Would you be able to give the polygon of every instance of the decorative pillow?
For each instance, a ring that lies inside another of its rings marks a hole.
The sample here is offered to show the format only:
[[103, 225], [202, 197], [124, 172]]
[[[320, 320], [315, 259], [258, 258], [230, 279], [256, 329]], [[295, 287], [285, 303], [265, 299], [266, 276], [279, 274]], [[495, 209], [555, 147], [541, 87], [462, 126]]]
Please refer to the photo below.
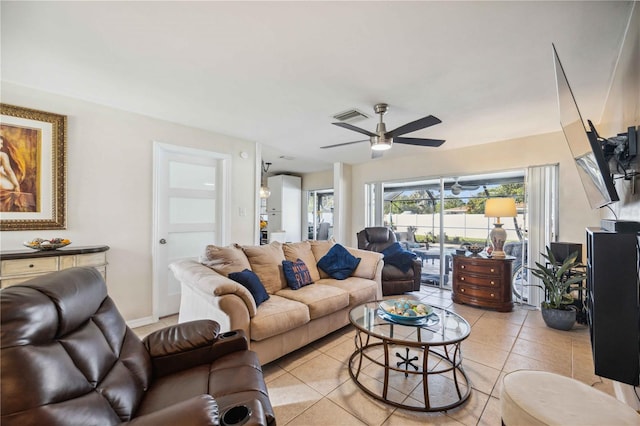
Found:
[[[317, 261], [327, 254], [330, 249], [335, 243], [333, 236], [328, 240], [309, 240], [312, 252], [317, 265]], [[323, 270], [319, 268], [318, 273], [320, 278], [329, 278], [330, 276]]]
[[[321, 279], [317, 266], [317, 262], [312, 251], [310, 241], [301, 241], [303, 242], [291, 243], [287, 243], [283, 244], [283, 250], [286, 260], [291, 261], [302, 260], [308, 268], [312, 282], [316, 282]], [[286, 277], [286, 270], [285, 275]]]
[[273, 294], [282, 289], [287, 288], [287, 283], [282, 270], [282, 261], [286, 260], [284, 256], [281, 243], [275, 241], [267, 245], [255, 246], [241, 246], [250, 264], [250, 269], [258, 276], [269, 294]]
[[388, 264], [396, 267], [405, 273], [411, 269], [413, 262], [417, 257], [415, 253], [403, 249], [401, 245], [397, 241], [386, 248], [381, 252], [384, 256], [384, 260], [385, 264]]
[[321, 258], [318, 262], [318, 267], [335, 279], [342, 280], [348, 278], [357, 267], [361, 260], [361, 259], [354, 256], [349, 253], [346, 248], [339, 244], [335, 244], [329, 250], [326, 255]]
[[237, 282], [247, 288], [253, 297], [257, 306], [258, 306], [269, 298], [264, 286], [257, 275], [249, 269], [242, 270], [244, 271], [231, 273], [227, 276], [232, 280]]
[[222, 275], [227, 276], [231, 273], [243, 271], [245, 269], [252, 269], [246, 255], [238, 245], [232, 245], [225, 247], [220, 247], [213, 245], [207, 245], [205, 251], [204, 257], [201, 259], [201, 263], [216, 271]]
[[306, 265], [300, 258], [295, 261], [286, 260], [282, 262], [284, 273], [289, 287], [294, 290], [297, 290], [302, 287], [314, 283], [310, 275], [309, 270]]

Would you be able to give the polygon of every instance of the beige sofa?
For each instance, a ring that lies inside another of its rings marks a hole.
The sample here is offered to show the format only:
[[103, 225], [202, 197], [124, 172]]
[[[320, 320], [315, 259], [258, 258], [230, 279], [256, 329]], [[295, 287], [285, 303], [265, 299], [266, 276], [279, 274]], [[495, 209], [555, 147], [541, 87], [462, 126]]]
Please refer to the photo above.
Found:
[[[343, 280], [333, 279], [317, 267], [317, 263], [335, 243], [331, 241], [305, 241], [300, 243], [282, 244], [276, 242], [263, 246], [244, 246], [234, 245], [226, 247], [207, 246], [207, 252], [199, 262], [194, 260], [182, 260], [169, 265], [175, 276], [180, 281], [182, 290], [179, 322], [201, 319], [213, 319], [221, 325], [221, 331], [242, 329], [250, 339], [250, 348], [257, 353], [263, 365], [349, 324], [348, 313], [354, 306], [370, 301], [382, 299], [381, 278], [383, 263], [381, 254], [347, 247], [350, 254], [362, 259], [351, 276]], [[282, 269], [282, 263], [284, 259], [294, 261], [301, 258], [309, 269], [313, 284], [294, 290], [288, 287]], [[258, 306], [248, 289], [227, 277], [228, 273], [241, 271], [248, 268], [259, 276], [270, 298]]]

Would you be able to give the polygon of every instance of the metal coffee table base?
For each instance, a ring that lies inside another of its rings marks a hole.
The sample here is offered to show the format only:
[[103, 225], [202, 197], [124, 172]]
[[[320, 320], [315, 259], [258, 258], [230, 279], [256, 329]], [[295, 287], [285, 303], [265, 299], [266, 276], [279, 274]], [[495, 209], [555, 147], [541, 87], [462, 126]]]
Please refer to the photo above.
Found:
[[[470, 396], [471, 388], [469, 380], [461, 366], [462, 359], [460, 351], [460, 342], [436, 346], [432, 349], [432, 345], [417, 342], [411, 345], [397, 344], [391, 341], [375, 339], [375, 342], [370, 342], [370, 335], [356, 330], [355, 342], [356, 350], [351, 356], [349, 362], [349, 373], [354, 382], [366, 393], [374, 398], [396, 407], [416, 411], [423, 411], [427, 412], [444, 411], [457, 407], [464, 403]], [[424, 399], [424, 406], [408, 405], [388, 399], [390, 374], [401, 373], [406, 379], [410, 374], [422, 376], [422, 395]], [[457, 398], [443, 405], [436, 405], [432, 404], [429, 392], [430, 378], [450, 372], [453, 379], [451, 385]], [[363, 363], [365, 359], [384, 370], [383, 388], [381, 395], [364, 385], [359, 379]], [[397, 363], [397, 367], [390, 366], [392, 362], [391, 355], [394, 347], [406, 347], [406, 357], [396, 353], [403, 361]], [[409, 347], [422, 353], [422, 365], [420, 369], [410, 361], [419, 360], [411, 358], [408, 362], [405, 358], [409, 359]], [[369, 354], [382, 345], [384, 352], [384, 362], [379, 361]], [[428, 366], [431, 357], [445, 362], [442, 368], [439, 363], [437, 368], [429, 371]], [[439, 348], [442, 352], [434, 351], [435, 348]], [[415, 369], [409, 370], [409, 365]]]

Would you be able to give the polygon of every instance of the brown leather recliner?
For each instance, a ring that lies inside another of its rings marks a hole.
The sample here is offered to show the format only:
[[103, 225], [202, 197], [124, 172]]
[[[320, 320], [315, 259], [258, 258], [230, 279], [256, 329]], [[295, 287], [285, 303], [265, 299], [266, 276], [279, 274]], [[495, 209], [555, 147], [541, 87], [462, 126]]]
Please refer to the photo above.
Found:
[[245, 415], [244, 405], [252, 411], [246, 425], [275, 425], [275, 418], [256, 353], [248, 350], [248, 342], [242, 331], [219, 334], [219, 323], [208, 320], [179, 324], [152, 333], [142, 341], [128, 327], [109, 296], [102, 276], [94, 268], [74, 268], [46, 275], [0, 291], [1, 324], [0, 329], [0, 395], [1, 425], [112, 425], [124, 422], [134, 425], [215, 425], [229, 423], [232, 416]]
[[[422, 263], [418, 260], [414, 260], [411, 269], [405, 273], [394, 265], [385, 264], [382, 271], [382, 291], [383, 295], [391, 295], [400, 294], [411, 291], [416, 291], [420, 290], [420, 286]], [[396, 242], [396, 237], [393, 231], [386, 227], [369, 227], [357, 233], [358, 248], [371, 251], [380, 252], [391, 245]]]

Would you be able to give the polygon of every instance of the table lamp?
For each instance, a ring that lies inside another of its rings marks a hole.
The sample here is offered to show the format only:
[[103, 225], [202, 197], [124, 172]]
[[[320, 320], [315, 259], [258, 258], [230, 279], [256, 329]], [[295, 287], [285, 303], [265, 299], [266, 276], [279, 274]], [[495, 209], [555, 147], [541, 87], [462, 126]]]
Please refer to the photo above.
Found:
[[489, 235], [493, 249], [492, 252], [492, 257], [499, 258], [504, 258], [506, 255], [503, 249], [507, 236], [506, 232], [502, 227], [503, 224], [499, 221], [501, 217], [516, 217], [516, 212], [515, 199], [511, 198], [491, 198], [486, 201], [485, 208], [485, 217], [493, 217], [497, 218], [493, 228]]

